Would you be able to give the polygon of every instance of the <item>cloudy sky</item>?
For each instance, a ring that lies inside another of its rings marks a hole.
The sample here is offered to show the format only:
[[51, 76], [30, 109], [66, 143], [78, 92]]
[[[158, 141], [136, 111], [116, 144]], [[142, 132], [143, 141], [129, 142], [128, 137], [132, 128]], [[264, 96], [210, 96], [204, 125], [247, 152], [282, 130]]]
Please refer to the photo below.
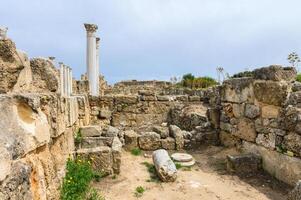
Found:
[[18, 48], [27, 52], [30, 57], [44, 56], [42, 57], [54, 56], [72, 67], [77, 78], [85, 71], [86, 33], [82, 23], [88, 22], [98, 24], [99, 28], [98, 34], [101, 38], [101, 71], [110, 83], [128, 79], [163, 79], [168, 80], [172, 76], [178, 76], [189, 72], [199, 76], [207, 75], [216, 77], [216, 66], [223, 66], [228, 73], [232, 74], [239, 71], [274, 64], [280, 64], [287, 65], [287, 56], [290, 52], [295, 51], [301, 54], [301, 0], [295, 0], [0, 0], [0, 25], [9, 27], [8, 35], [16, 42]]

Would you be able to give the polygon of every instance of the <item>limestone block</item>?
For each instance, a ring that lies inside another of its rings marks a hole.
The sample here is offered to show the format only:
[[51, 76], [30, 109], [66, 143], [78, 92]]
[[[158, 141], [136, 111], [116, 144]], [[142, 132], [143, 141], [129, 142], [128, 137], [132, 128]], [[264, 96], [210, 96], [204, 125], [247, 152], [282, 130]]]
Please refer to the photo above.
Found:
[[301, 91], [297, 91], [297, 92], [290, 93], [288, 99], [286, 103], [287, 105], [291, 105], [295, 106], [299, 108], [301, 107]]
[[239, 145], [241, 143], [241, 139], [240, 139], [236, 137], [231, 134], [224, 131], [221, 131], [219, 135], [219, 138], [222, 145], [226, 147], [233, 147]]
[[280, 113], [280, 107], [271, 105], [263, 105], [261, 108], [262, 112], [261, 113], [261, 117], [264, 118], [270, 119], [271, 118], [278, 118]]
[[189, 101], [192, 102], [200, 101], [200, 96], [195, 96], [197, 95], [193, 96], [189, 96]]
[[107, 137], [114, 137], [118, 136], [118, 135], [120, 131], [118, 128], [114, 127], [109, 125], [110, 126], [105, 127], [102, 135], [106, 136]]
[[292, 92], [294, 92], [301, 91], [301, 83], [297, 81], [295, 81], [292, 85]]
[[271, 132], [268, 134], [258, 134], [256, 139], [256, 143], [265, 147], [271, 150], [274, 150], [277, 144], [277, 135], [275, 133]]
[[234, 155], [236, 156], [228, 155], [227, 158], [227, 170], [240, 174], [244, 174], [248, 175], [249, 174], [256, 173], [262, 168], [261, 157], [255, 154], [244, 154], [240, 155]]
[[188, 101], [188, 96], [186, 95], [178, 95], [175, 97], [177, 101], [181, 101], [185, 102]]
[[138, 146], [138, 135], [135, 131], [131, 130], [128, 130], [124, 132], [125, 146], [126, 148], [130, 150], [134, 148], [137, 148]]
[[143, 101], [157, 101], [157, 97], [154, 95], [147, 96], [143, 95], [143, 97], [142, 95], [140, 99]]
[[276, 151], [272, 151], [260, 146], [247, 142], [243, 142], [242, 146], [242, 150], [247, 153], [254, 153], [260, 155], [262, 158], [262, 165], [264, 170], [271, 174], [271, 175], [284, 182], [291, 185], [295, 185], [300, 179], [301, 181], [301, 159], [293, 157], [290, 157], [281, 153], [279, 153]]
[[168, 150], [175, 150], [176, 146], [175, 139], [170, 137], [168, 137], [164, 139], [161, 139], [161, 145], [163, 149]]
[[210, 122], [213, 126], [213, 127], [217, 129], [218, 127], [219, 129], [220, 123], [220, 110], [217, 108], [208, 108], [207, 115]]
[[152, 130], [160, 135], [161, 138], [164, 139], [168, 137], [169, 135], [169, 131], [167, 127], [163, 127], [158, 125], [156, 125], [152, 127]]
[[81, 147], [79, 148], [93, 148], [103, 146], [112, 146], [113, 141], [113, 137], [85, 137], [83, 138], [82, 138], [81, 142], [79, 146]]
[[172, 101], [173, 100], [171, 96], [163, 95], [157, 95], [157, 100], [160, 101]]
[[263, 80], [282, 81], [294, 81], [296, 77], [297, 73], [296, 69], [293, 67], [283, 67], [280, 65], [270, 65], [272, 66], [255, 69], [254, 72], [254, 78], [257, 79]]
[[155, 94], [154, 90], [139, 90], [138, 93], [139, 95], [150, 96], [154, 96]]
[[171, 159], [170, 158], [167, 151], [165, 150], [162, 149], [154, 151], [152, 156], [155, 167], [158, 175], [163, 182], [173, 182], [176, 180], [177, 176], [177, 170], [175, 165]]
[[136, 95], [120, 95], [118, 96], [114, 96], [115, 105], [116, 104], [133, 104], [137, 103], [138, 99], [138, 96]]
[[103, 119], [110, 119], [112, 115], [112, 112], [110, 110], [106, 109], [101, 109], [99, 113], [100, 118]]
[[233, 128], [231, 133], [235, 136], [241, 139], [252, 142], [255, 142], [255, 140], [257, 136], [257, 134], [255, 130], [255, 126], [253, 121], [249, 119], [245, 118], [240, 118], [236, 128], [234, 130]]
[[118, 137], [114, 137], [112, 144], [112, 152], [113, 162], [113, 166], [112, 164], [113, 171], [115, 174], [119, 174], [120, 172], [121, 158], [122, 144]]
[[144, 132], [143, 134], [142, 132], [138, 139], [139, 147], [144, 150], [156, 150], [160, 148], [161, 146], [160, 135], [154, 132]]
[[84, 137], [90, 137], [101, 136], [102, 132], [101, 127], [99, 126], [83, 126], [85, 127], [81, 127], [79, 130], [83, 138]]
[[254, 95], [253, 88], [252, 84], [253, 80], [252, 78], [240, 78], [238, 79], [232, 79], [224, 81], [224, 82], [221, 89], [221, 100], [225, 102], [240, 103], [253, 103], [254, 101]]
[[220, 124], [220, 128], [221, 130], [226, 132], [231, 133], [233, 128], [231, 124], [230, 123], [226, 123], [222, 122]]
[[258, 106], [250, 104], [246, 104], [245, 111], [245, 116], [248, 118], [253, 119], [259, 116], [260, 114], [260, 108]]
[[[233, 113], [234, 117], [239, 118], [244, 116], [245, 110], [245, 106], [244, 102], [243, 104], [239, 104], [233, 103], [235, 104], [232, 104]], [[250, 105], [249, 103], [248, 105]]]
[[169, 127], [169, 131], [170, 135], [171, 136], [175, 139], [176, 145], [176, 150], [180, 150], [184, 148], [184, 134], [182, 130], [178, 127], [174, 125], [170, 125]]
[[287, 97], [288, 93], [288, 87], [287, 83], [283, 82], [265, 81], [255, 81], [254, 84], [254, 93], [256, 98], [259, 102], [277, 106], [281, 106], [285, 101]]
[[286, 148], [290, 151], [294, 152], [296, 155], [301, 156], [301, 136], [297, 134], [292, 132], [293, 133], [290, 133], [284, 137], [284, 139], [283, 143]]

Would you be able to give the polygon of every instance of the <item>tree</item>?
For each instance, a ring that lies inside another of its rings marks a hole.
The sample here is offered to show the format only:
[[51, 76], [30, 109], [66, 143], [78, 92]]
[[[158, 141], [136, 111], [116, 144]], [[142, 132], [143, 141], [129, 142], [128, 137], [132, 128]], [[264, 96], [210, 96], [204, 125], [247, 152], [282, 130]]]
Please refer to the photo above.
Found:
[[183, 75], [182, 79], [185, 81], [188, 80], [194, 80], [195, 78], [195, 76], [190, 73]]
[[289, 54], [287, 59], [292, 66], [293, 67], [297, 68], [299, 63], [301, 62], [301, 61], [297, 53], [295, 52], [293, 52]]

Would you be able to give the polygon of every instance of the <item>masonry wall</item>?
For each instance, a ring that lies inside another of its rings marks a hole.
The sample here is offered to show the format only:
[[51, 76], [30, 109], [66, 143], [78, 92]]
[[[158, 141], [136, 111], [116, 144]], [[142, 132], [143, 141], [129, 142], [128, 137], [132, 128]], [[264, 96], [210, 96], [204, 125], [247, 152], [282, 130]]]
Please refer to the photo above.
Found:
[[261, 154], [263, 161], [263, 168], [277, 178], [289, 184], [294, 185], [301, 177], [301, 155], [300, 114], [300, 93], [300, 83], [294, 82], [296, 73], [294, 69], [290, 68], [283, 68], [279, 66], [271, 66], [267, 68], [262, 68], [254, 71], [256, 75], [252, 78], [244, 78], [228, 80], [221, 86], [220, 137], [221, 142], [226, 146], [237, 146], [247, 152], [253, 152]]

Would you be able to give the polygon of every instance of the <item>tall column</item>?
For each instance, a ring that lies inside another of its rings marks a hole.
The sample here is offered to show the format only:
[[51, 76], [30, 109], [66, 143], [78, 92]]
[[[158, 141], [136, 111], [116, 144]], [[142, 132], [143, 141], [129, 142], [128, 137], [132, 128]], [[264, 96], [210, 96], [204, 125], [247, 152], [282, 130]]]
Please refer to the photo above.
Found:
[[70, 66], [69, 71], [69, 84], [70, 82], [69, 87], [69, 93], [71, 96], [72, 92], [73, 82], [72, 73], [72, 69]]
[[96, 65], [96, 39], [95, 32], [96, 32], [98, 28], [97, 25], [91, 24], [84, 24], [85, 27], [87, 32], [87, 53], [86, 57], [87, 61], [87, 77], [89, 81], [90, 90], [90, 94], [93, 96], [97, 96], [99, 92], [97, 90], [97, 82], [95, 72], [96, 74], [96, 69], [95, 71]]
[[7, 32], [8, 28], [6, 27], [0, 27], [0, 39], [7, 39]]
[[99, 50], [100, 44], [100, 39], [98, 36], [96, 39], [96, 69], [95, 76], [96, 74], [97, 90], [99, 95], [100, 88], [99, 90], [100, 86], [99, 76], [100, 64], [100, 56], [99, 56], [100, 54]]
[[60, 90], [61, 96], [62, 96], [66, 95], [64, 93], [64, 66], [62, 62], [59, 62], [60, 70]]
[[66, 65], [64, 65], [64, 95], [67, 96], [68, 96], [67, 90], [68, 86], [68, 79], [67, 78], [68, 70]]
[[70, 94], [70, 68], [71, 67], [67, 66], [67, 95], [69, 98]]

